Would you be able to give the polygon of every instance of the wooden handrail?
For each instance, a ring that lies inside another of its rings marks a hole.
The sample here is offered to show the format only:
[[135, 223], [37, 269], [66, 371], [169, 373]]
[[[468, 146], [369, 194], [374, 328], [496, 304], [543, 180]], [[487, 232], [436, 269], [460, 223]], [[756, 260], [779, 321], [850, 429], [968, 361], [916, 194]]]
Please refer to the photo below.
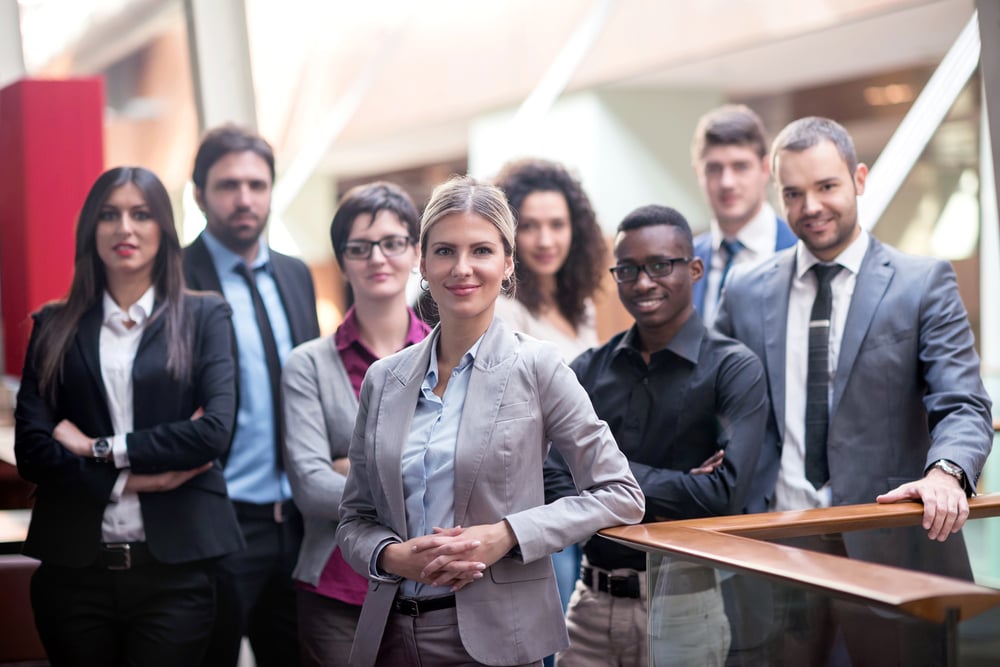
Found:
[[[960, 620], [971, 618], [1000, 604], [1000, 591], [956, 579], [818, 553], [761, 540], [869, 529], [919, 525], [923, 507], [918, 503], [900, 503], [891, 505], [870, 504], [801, 511], [718, 517], [617, 527], [601, 531], [601, 535], [628, 546], [649, 552], [662, 552], [705, 565], [751, 574], [823, 592], [831, 596], [895, 610], [930, 622], [943, 623], [950, 611], [956, 611]], [[970, 519], [1000, 516], [1000, 493], [970, 499]]]
[[[882, 528], [892, 528], [919, 525], [923, 514], [923, 506], [916, 501], [883, 505], [876, 503], [834, 507], [821, 509], [724, 516], [671, 522], [671, 524], [760, 539], [777, 539]], [[973, 497], [969, 500], [970, 520], [1000, 516], [1000, 492]]]

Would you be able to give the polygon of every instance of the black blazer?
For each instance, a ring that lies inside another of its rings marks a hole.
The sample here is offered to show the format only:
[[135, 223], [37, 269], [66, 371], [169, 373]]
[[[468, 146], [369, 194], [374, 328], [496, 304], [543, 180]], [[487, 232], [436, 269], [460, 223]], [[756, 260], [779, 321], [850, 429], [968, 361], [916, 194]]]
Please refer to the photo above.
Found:
[[[308, 268], [302, 261], [270, 249], [270, 260], [274, 278], [283, 304], [291, 331], [293, 347], [318, 337], [320, 333], [317, 315], [314, 285]], [[223, 293], [217, 270], [201, 234], [197, 239], [184, 250], [183, 268], [186, 285], [193, 289]]]
[[[100, 302], [82, 317], [75, 338], [66, 354], [54, 404], [39, 394], [33, 359], [37, 335], [46, 325], [53, 311], [49, 307], [36, 314], [16, 407], [15, 452], [20, 475], [38, 486], [24, 553], [48, 563], [81, 568], [95, 562], [101, 540], [102, 516], [119, 473], [114, 465], [72, 455], [51, 436], [56, 424], [67, 418], [92, 438], [114, 434], [99, 363], [99, 336], [104, 313]], [[217, 295], [185, 293], [185, 307], [194, 333], [191, 382], [179, 383], [165, 370], [166, 344], [163, 318], [153, 318], [143, 333], [133, 365], [134, 431], [126, 435], [131, 471], [138, 474], [190, 469], [219, 458], [227, 450], [235, 420], [236, 393], [230, 309]], [[244, 544], [219, 463], [173, 491], [138, 494], [149, 551], [163, 563], [182, 563], [220, 556], [241, 549]], [[189, 418], [201, 406], [204, 416], [193, 421]]]

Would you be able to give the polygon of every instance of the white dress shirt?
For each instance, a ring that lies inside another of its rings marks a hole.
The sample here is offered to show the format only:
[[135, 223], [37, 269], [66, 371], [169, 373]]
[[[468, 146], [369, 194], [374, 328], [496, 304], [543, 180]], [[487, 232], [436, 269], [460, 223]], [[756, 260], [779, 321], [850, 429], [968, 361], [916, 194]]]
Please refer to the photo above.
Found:
[[[800, 241], [796, 246], [796, 260], [795, 273], [789, 297], [787, 327], [785, 389], [785, 425], [780, 469], [775, 489], [774, 509], [778, 511], [827, 507], [831, 506], [831, 494], [829, 482], [817, 491], [805, 477], [805, 420], [808, 365], [808, 334], [810, 317], [817, 290], [816, 275], [809, 270], [814, 264], [821, 263]], [[858, 273], [870, 242], [870, 235], [862, 229], [860, 235], [832, 262], [844, 267], [830, 282], [833, 298], [830, 322], [829, 352], [830, 396], [837, 367], [840, 347]]]
[[[102, 522], [102, 539], [105, 543], [146, 541], [138, 494], [123, 491], [129, 475], [129, 464], [126, 437], [133, 429], [134, 412], [133, 393], [133, 365], [143, 332], [154, 305], [154, 289], [152, 285], [127, 312], [123, 311], [106, 291], [103, 297], [103, 321], [100, 333], [99, 354], [101, 372], [114, 434], [111, 438], [114, 465], [121, 470], [112, 492], [111, 501], [106, 507]], [[124, 325], [127, 320], [135, 323], [130, 329]]]
[[[735, 236], [728, 239], [739, 241], [744, 247], [735, 255], [730, 271], [730, 276], [736, 267], [753, 267], [774, 255], [777, 235], [777, 218], [773, 207], [765, 201], [757, 215], [748, 222]], [[717, 313], [718, 300], [720, 283], [727, 259], [727, 253], [721, 250], [721, 244], [726, 237], [717, 221], [713, 219], [710, 224], [712, 240], [712, 252], [710, 266], [706, 267], [706, 288], [702, 318], [707, 328], [711, 328]]]

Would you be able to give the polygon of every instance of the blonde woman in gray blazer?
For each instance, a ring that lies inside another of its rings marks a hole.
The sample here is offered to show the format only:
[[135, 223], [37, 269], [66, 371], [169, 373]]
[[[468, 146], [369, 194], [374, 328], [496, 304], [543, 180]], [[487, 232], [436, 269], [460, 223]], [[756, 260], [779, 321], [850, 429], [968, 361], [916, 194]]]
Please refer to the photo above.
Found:
[[305, 534], [293, 577], [297, 583], [298, 629], [303, 667], [336, 667], [347, 664], [362, 604], [367, 590], [366, 578], [354, 572], [335, 548], [335, 534], [348, 462], [347, 455], [358, 407], [357, 395], [365, 373], [373, 361], [422, 340], [430, 330], [407, 305], [405, 289], [419, 256], [416, 246], [419, 226], [419, 215], [407, 194], [396, 185], [381, 181], [352, 188], [342, 199], [330, 227], [331, 242], [342, 272], [355, 299], [335, 334], [305, 343], [293, 350], [283, 369], [283, 399], [285, 414], [285, 460], [294, 498], [305, 519]]
[[[501, 191], [468, 178], [454, 178], [436, 189], [424, 213], [421, 230], [421, 275], [439, 309], [440, 323], [426, 340], [371, 366], [361, 390], [358, 416], [349, 452], [351, 466], [343, 495], [338, 541], [349, 564], [371, 579], [350, 661], [355, 665], [539, 665], [543, 657], [567, 647], [568, 641], [549, 554], [607, 527], [641, 520], [645, 500], [607, 426], [597, 418], [586, 394], [554, 346], [511, 331], [493, 313], [498, 294], [512, 285], [515, 223]], [[550, 445], [558, 449], [573, 472], [580, 494], [545, 506], [542, 467]]]

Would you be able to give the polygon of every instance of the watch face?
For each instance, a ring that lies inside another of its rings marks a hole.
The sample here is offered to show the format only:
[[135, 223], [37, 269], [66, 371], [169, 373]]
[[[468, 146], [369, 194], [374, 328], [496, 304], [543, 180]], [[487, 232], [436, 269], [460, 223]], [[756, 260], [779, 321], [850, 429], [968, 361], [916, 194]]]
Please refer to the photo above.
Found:
[[98, 439], [93, 446], [93, 454], [95, 458], [107, 458], [110, 453], [111, 447], [110, 442], [106, 439]]

